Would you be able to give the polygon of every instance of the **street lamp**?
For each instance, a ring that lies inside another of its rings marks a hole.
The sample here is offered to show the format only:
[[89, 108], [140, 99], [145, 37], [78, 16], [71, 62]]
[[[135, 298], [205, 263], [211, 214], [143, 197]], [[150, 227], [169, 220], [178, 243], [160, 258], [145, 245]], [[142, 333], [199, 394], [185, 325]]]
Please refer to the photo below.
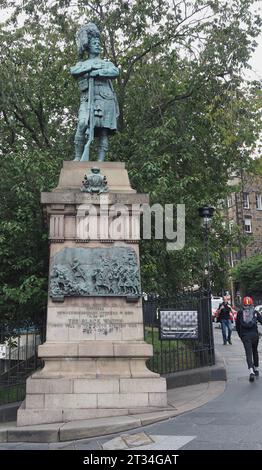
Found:
[[198, 209], [199, 215], [203, 220], [205, 225], [208, 225], [213, 216], [214, 211], [214, 207], [205, 206]]
[[214, 211], [214, 208], [207, 205], [198, 209], [199, 215], [203, 220], [204, 237], [205, 257], [204, 265], [207, 266], [207, 274], [205, 278], [206, 283], [207, 297], [207, 317], [202, 319], [207, 328], [204, 327], [203, 336], [204, 341], [209, 347], [211, 362], [213, 364], [215, 363], [214, 348], [214, 343], [212, 321], [212, 316], [211, 293], [210, 268], [209, 243], [209, 228]]
[[211, 289], [210, 274], [209, 269], [210, 265], [209, 252], [209, 226], [214, 212], [214, 208], [206, 205], [206, 206], [198, 208], [199, 216], [203, 219], [204, 237], [205, 253], [206, 261], [205, 265], [207, 265], [207, 278], [206, 280], [208, 296], [211, 297]]

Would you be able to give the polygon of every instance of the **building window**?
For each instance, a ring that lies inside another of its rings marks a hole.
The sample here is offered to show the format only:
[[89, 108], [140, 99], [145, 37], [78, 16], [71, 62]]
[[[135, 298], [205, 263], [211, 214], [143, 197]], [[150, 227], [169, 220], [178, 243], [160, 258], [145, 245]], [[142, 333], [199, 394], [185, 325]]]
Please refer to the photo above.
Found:
[[229, 233], [233, 233], [232, 232], [234, 226], [234, 222], [235, 221], [231, 220], [229, 222]]
[[243, 208], [245, 209], [249, 209], [249, 194], [247, 193], [243, 193]]
[[252, 231], [251, 219], [249, 218], [245, 218], [244, 221], [244, 228], [246, 233], [251, 233]]
[[262, 198], [261, 193], [256, 193], [256, 209], [261, 210], [262, 210]]

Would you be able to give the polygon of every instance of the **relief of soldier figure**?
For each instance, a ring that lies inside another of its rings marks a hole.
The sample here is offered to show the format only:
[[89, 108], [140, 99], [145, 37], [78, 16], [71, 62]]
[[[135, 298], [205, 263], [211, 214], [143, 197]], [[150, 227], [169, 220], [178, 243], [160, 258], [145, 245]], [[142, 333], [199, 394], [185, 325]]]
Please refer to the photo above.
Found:
[[72, 285], [70, 281], [70, 274], [69, 270], [65, 267], [61, 265], [55, 265], [51, 271], [50, 276], [50, 291], [52, 294], [52, 296], [60, 296], [64, 292], [72, 289]]
[[73, 258], [72, 262], [67, 265], [60, 264], [54, 264], [50, 274], [50, 294], [53, 299], [64, 296], [95, 295], [114, 295], [119, 296], [140, 295], [140, 280], [139, 269], [136, 257], [135, 252], [129, 252], [119, 256], [114, 256], [110, 258], [104, 255], [100, 255], [96, 262], [96, 267], [94, 268], [88, 263], [76, 257]]
[[82, 267], [80, 269], [80, 263], [75, 259], [70, 267], [64, 266], [60, 264], [55, 265], [52, 269], [50, 275], [50, 292], [52, 297], [58, 297], [63, 296], [70, 293], [74, 293], [74, 295], [87, 295], [89, 292], [84, 271]]
[[118, 295], [126, 295], [131, 294], [138, 295], [140, 283], [139, 272], [136, 260], [133, 253], [128, 253], [128, 255], [123, 257], [120, 263], [118, 259], [113, 259], [111, 263], [109, 259], [105, 258], [101, 260], [102, 262], [99, 268], [94, 271], [93, 278], [96, 292]]
[[[94, 23], [88, 23], [80, 28], [76, 36], [76, 39], [80, 61], [75, 66], [71, 67], [70, 72], [77, 81], [81, 93], [80, 100], [80, 105], [78, 117], [78, 125], [74, 140], [75, 146], [75, 161], [85, 161], [89, 160], [90, 145], [96, 136], [98, 139], [98, 161], [104, 161], [108, 147], [108, 136], [116, 132], [117, 126], [117, 118], [119, 114], [118, 102], [111, 81], [119, 75], [119, 71], [111, 61], [100, 59], [100, 32]], [[86, 53], [89, 58], [84, 59]]]

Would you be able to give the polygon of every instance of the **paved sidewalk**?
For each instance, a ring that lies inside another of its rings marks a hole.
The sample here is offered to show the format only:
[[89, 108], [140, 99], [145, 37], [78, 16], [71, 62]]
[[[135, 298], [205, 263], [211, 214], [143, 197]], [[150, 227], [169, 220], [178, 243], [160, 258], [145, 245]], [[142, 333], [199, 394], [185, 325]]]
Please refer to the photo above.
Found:
[[[250, 384], [243, 346], [235, 330], [232, 337], [233, 345], [223, 346], [221, 329], [214, 328], [216, 350], [224, 359], [227, 369], [228, 378], [224, 392], [204, 405], [182, 414], [169, 420], [139, 429], [146, 434], [138, 436], [138, 431], [131, 431], [129, 435], [137, 434], [137, 440], [141, 445], [132, 448], [141, 450], [146, 449], [176, 450], [180, 449], [189, 450], [262, 450], [262, 376]], [[81, 443], [81, 449], [107, 449], [126, 448], [126, 437], [122, 434], [116, 437], [111, 436]], [[152, 442], [142, 444], [145, 437], [149, 437]], [[259, 350], [261, 357], [262, 347], [262, 341], [260, 341]], [[194, 392], [191, 386], [192, 397]], [[190, 389], [187, 396], [190, 397]]]
[[[101, 436], [122, 431], [126, 433], [130, 429], [136, 429], [139, 434], [140, 428], [153, 423], [166, 420], [201, 406], [220, 395], [225, 390], [225, 382], [210, 382], [168, 390], [168, 398], [169, 410], [152, 413], [146, 413], [137, 415], [121, 416], [110, 418], [104, 418], [76, 421], [69, 423], [25, 427], [24, 440], [32, 441], [34, 442], [17, 442], [21, 431], [17, 431], [15, 423], [4, 423], [0, 424], [0, 450], [7, 449], [41, 449], [70, 448], [78, 448], [84, 444], [82, 439], [94, 436]], [[59, 428], [60, 439], [67, 442], [59, 442], [49, 443], [54, 440]], [[5, 442], [7, 431], [9, 434], [9, 442]]]
[[[139, 445], [146, 440], [143, 434], [145, 427], [153, 423], [170, 421], [175, 417], [200, 407], [206, 404], [222, 394], [225, 389], [225, 381], [212, 381], [168, 390], [168, 409], [149, 413], [143, 413], [116, 417], [77, 421], [69, 423], [61, 423], [46, 425], [25, 427], [25, 432], [21, 439], [21, 429], [17, 430], [15, 423], [6, 423], [0, 424], [0, 450], [9, 449], [97, 449], [104, 448], [102, 442], [111, 441], [113, 438], [112, 433], [120, 433], [124, 435], [138, 435], [137, 442]], [[120, 442], [114, 443], [112, 448], [128, 448], [126, 443], [120, 438]], [[189, 441], [180, 438], [180, 444], [184, 444]], [[155, 445], [160, 445], [159, 437]], [[54, 442], [59, 440], [65, 442]]]

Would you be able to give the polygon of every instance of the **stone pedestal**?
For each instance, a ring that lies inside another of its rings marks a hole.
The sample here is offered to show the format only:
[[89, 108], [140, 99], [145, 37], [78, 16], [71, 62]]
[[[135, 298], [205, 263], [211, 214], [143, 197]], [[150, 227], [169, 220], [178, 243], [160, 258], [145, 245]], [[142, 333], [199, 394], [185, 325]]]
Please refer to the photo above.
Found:
[[[57, 188], [50, 193], [42, 193], [42, 201], [49, 225], [50, 253], [50, 263], [46, 342], [39, 347], [39, 356], [45, 360], [45, 368], [36, 372], [27, 380], [25, 400], [18, 411], [17, 426], [66, 421], [127, 414], [166, 406], [166, 380], [146, 368], [145, 362], [152, 354], [152, 346], [144, 342], [141, 292], [139, 274], [139, 232], [140, 204], [148, 202], [148, 196], [139, 194], [131, 188], [124, 163], [98, 162], [64, 162]], [[99, 195], [81, 191], [82, 181], [94, 166], [100, 168], [101, 174], [107, 178], [108, 192]]]

